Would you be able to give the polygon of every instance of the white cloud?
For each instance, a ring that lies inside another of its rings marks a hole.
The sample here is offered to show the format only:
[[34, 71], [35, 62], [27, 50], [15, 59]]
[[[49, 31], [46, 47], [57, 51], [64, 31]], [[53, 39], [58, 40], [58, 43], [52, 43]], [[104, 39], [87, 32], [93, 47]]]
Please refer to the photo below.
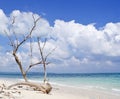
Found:
[[16, 67], [16, 64], [13, 57], [12, 56], [9, 52], [5, 53], [5, 54], [0, 52], [0, 65], [1, 63], [0, 68], [1, 68], [0, 71], [8, 71], [13, 72], [18, 70], [18, 67]]
[[0, 9], [0, 34], [4, 34], [4, 30], [6, 30], [7, 29], [8, 19], [6, 15], [4, 13], [2, 9]]
[[107, 23], [105, 26], [103, 31], [107, 33], [109, 37], [110, 35], [111, 38], [117, 35], [120, 35], [119, 30], [120, 32], [120, 28], [118, 27], [120, 27], [120, 23], [119, 22], [117, 23]]
[[[60, 66], [66, 66], [68, 67], [72, 65], [75, 65], [82, 68], [81, 65], [85, 65], [87, 66], [88, 64], [95, 65], [99, 65], [99, 66], [104, 63], [104, 65], [111, 65], [116, 64], [111, 61], [113, 60], [104, 60], [100, 61], [96, 59], [95, 61], [95, 55], [100, 55], [112, 57], [119, 57], [120, 55], [120, 23], [107, 23], [104, 27], [100, 29], [96, 29], [95, 25], [93, 24], [84, 25], [79, 23], [77, 23], [73, 20], [68, 22], [66, 22], [63, 20], [55, 20], [54, 26], [50, 26], [48, 21], [46, 19], [42, 18], [41, 18], [37, 24], [37, 26], [33, 33], [33, 36], [48, 37], [49, 37], [48, 41], [45, 48], [45, 53], [49, 53], [53, 48], [57, 47], [57, 49], [51, 55], [49, 60], [55, 60], [55, 62], [57, 62], [51, 65], [55, 66], [56, 63], [59, 67]], [[21, 34], [28, 33], [33, 25], [33, 20], [32, 15], [34, 14], [35, 18], [41, 17], [40, 16], [40, 15], [29, 12], [22, 12], [18, 10], [14, 10], [10, 15], [11, 16], [6, 16], [4, 12], [0, 9], [0, 34], [4, 34], [4, 30], [8, 31], [9, 25], [11, 23], [7, 23], [14, 17], [12, 16], [16, 17], [14, 26], [13, 27], [14, 31], [18, 34]], [[29, 46], [28, 42], [22, 46], [23, 51], [18, 53], [20, 58], [22, 59], [24, 64], [27, 65], [28, 63], [29, 62], [25, 60], [28, 60], [29, 54]], [[39, 54], [38, 46], [36, 40], [33, 43], [33, 52], [35, 56], [34, 57], [33, 61], [38, 61], [39, 57], [38, 52]], [[8, 58], [9, 61], [14, 61], [9, 58], [8, 56]], [[9, 62], [5, 63], [10, 65]], [[43, 45], [42, 41], [40, 45]], [[2, 54], [0, 57], [2, 60]], [[2, 47], [4, 46], [3, 44]]]
[[[0, 9], [0, 32], [1, 34], [5, 34], [5, 31], [7, 31], [8, 33], [9, 34], [13, 32], [14, 30], [17, 35], [19, 34], [19, 35], [23, 34], [21, 35], [25, 34], [24, 35], [29, 32], [30, 32], [30, 30], [33, 26], [34, 22], [33, 24], [34, 20], [32, 16], [34, 16], [35, 20], [36, 19], [40, 17], [40, 20], [39, 21], [37, 24], [37, 25], [34, 31], [33, 32], [33, 36], [39, 36], [43, 35], [44, 36], [49, 35], [47, 34], [51, 32], [51, 28], [48, 21], [41, 17], [37, 14], [35, 14], [31, 12], [20, 12], [19, 10], [15, 10], [9, 15], [11, 16], [6, 16], [2, 9]], [[13, 19], [14, 17], [15, 19], [15, 23], [12, 25]], [[9, 29], [11, 26], [13, 27], [12, 30], [11, 29], [9, 33]]]
[[107, 59], [106, 64], [107, 64], [111, 66], [112, 65], [114, 64], [110, 61], [108, 60]]
[[21, 33], [19, 34], [23, 33], [27, 33], [31, 31], [30, 30], [33, 26], [34, 23], [32, 22], [34, 22], [33, 15], [35, 19], [36, 19], [40, 18], [38, 22], [37, 23], [35, 30], [33, 32], [33, 36], [37, 36], [36, 35], [38, 36], [45, 35], [50, 32], [51, 29], [48, 22], [46, 21], [48, 20], [46, 20], [37, 14], [35, 14], [31, 12], [21, 12], [18, 10], [16, 10], [11, 13], [11, 18], [14, 17], [16, 17], [14, 27], [14, 31], [15, 29], [16, 33]]
[[[63, 47], [61, 48], [65, 48], [63, 46], [67, 46], [68, 48], [69, 44], [73, 49], [78, 49], [75, 51], [79, 52], [81, 50], [88, 51], [90, 53], [99, 54], [103, 54], [112, 56], [116, 56], [120, 55], [119, 44], [120, 43], [116, 43], [119, 41], [120, 29], [119, 30], [120, 25], [119, 25], [120, 23], [110, 23], [106, 24], [106, 25], [102, 30], [96, 29], [94, 25], [92, 24], [84, 25], [77, 23], [74, 22], [76, 21], [65, 22], [62, 20], [56, 20], [53, 28], [54, 36], [56, 36], [57, 40], [61, 43]], [[110, 40], [106, 39], [109, 38], [106, 36], [110, 36], [109, 37]], [[113, 30], [112, 28], [113, 26]]]

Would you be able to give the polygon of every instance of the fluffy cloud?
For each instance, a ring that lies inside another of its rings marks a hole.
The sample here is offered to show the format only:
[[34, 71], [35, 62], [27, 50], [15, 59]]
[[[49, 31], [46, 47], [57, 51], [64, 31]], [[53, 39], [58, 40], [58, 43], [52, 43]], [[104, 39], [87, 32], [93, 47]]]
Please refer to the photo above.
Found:
[[[49, 32], [50, 34], [51, 28], [48, 22], [48, 21], [43, 18], [42, 18], [37, 14], [35, 14], [31, 12], [20, 12], [19, 10], [15, 10], [9, 15], [11, 16], [6, 16], [4, 12], [0, 9], [0, 34], [5, 34], [5, 31], [9, 33], [7, 34], [11, 34], [14, 30], [17, 35], [22, 35], [20, 34], [24, 35], [29, 32], [30, 32], [31, 28], [32, 28], [34, 23], [32, 22], [34, 22], [33, 15], [35, 19], [40, 18], [39, 22], [37, 24], [35, 29], [33, 33], [33, 36], [42, 36], [40, 35], [44, 36], [48, 35]], [[11, 28], [12, 27], [12, 30], [8, 30]], [[13, 21], [15, 23], [12, 25]]]
[[[11, 54], [7, 52], [8, 53], [1, 53], [0, 51], [0, 65], [1, 63], [0, 68], [1, 68], [0, 71], [17, 71], [18, 69], [18, 67], [16, 67], [16, 63], [15, 63], [14, 59]], [[8, 68], [9, 68], [9, 69], [8, 70]]]
[[0, 34], [4, 33], [4, 30], [8, 29], [7, 28], [8, 18], [7, 17], [1, 9], [0, 10]]
[[46, 22], [48, 21], [42, 18], [38, 15], [36, 14], [31, 13], [33, 12], [21, 12], [18, 10], [16, 10], [12, 12], [10, 17], [12, 18], [15, 17], [15, 24], [13, 25], [14, 27], [14, 31], [16, 31], [16, 33], [21, 34], [22, 33], [26, 33], [30, 32], [31, 28], [32, 28], [34, 23], [32, 22], [34, 22], [33, 15], [35, 19], [36, 19], [40, 18], [38, 22], [37, 23], [35, 30], [33, 32], [33, 36], [43, 36], [47, 34], [51, 31], [51, 29], [48, 22]]
[[[106, 71], [112, 70], [113, 67], [118, 68], [120, 56], [120, 23], [108, 23], [103, 27], [99, 29], [96, 28], [94, 24], [82, 25], [84, 24], [77, 23], [73, 20], [68, 22], [66, 22], [63, 20], [55, 20], [54, 26], [50, 26], [48, 21], [46, 19], [42, 18], [41, 18], [37, 24], [37, 26], [33, 33], [33, 36], [47, 37], [48, 39], [47, 43], [45, 47], [45, 55], [50, 52], [53, 48], [57, 47], [55, 51], [50, 55], [49, 60], [53, 62], [48, 68], [52, 71], [59, 70], [57, 71], [62, 71], [61, 67], [65, 69], [67, 71], [68, 70], [73, 72], [77, 71], [78, 72], [89, 72], [87, 71], [95, 72], [90, 68], [95, 68], [96, 71], [102, 71], [103, 67], [104, 67]], [[20, 12], [19, 10], [15, 10], [9, 15], [11, 16], [6, 16], [4, 12], [0, 9], [0, 21], [1, 19], [0, 26], [0, 34], [2, 35], [4, 34], [4, 30], [8, 31], [10, 27], [10, 22], [14, 15], [15, 19], [15, 24], [13, 25], [13, 29], [16, 33], [20, 35], [26, 33], [28, 33], [33, 25], [33, 20], [32, 16], [33, 14], [35, 18], [41, 17], [37, 14], [35, 14], [31, 12]], [[29, 48], [29, 42], [26, 42], [22, 47], [22, 51], [18, 52], [20, 58], [22, 59], [25, 66], [28, 65], [28, 59], [30, 51]], [[39, 57], [40, 58], [38, 54], [39, 52], [36, 40], [33, 40], [33, 52], [34, 54], [33, 61], [38, 61]], [[3, 68], [5, 66], [10, 66], [9, 62], [6, 62], [6, 65], [3, 64]], [[41, 40], [41, 45], [43, 45], [43, 40]], [[9, 61], [14, 61], [9, 58], [8, 56], [8, 58]], [[51, 67], [54, 67], [55, 70], [52, 70]], [[1, 45], [2, 47], [6, 47], [7, 46]], [[3, 54], [1, 54], [0, 57], [1, 59]], [[8, 54], [4, 53], [6, 57], [6, 55]], [[71, 68], [74, 66], [74, 69]], [[112, 67], [107, 67], [107, 66], [111, 66]]]
[[[60, 20], [56, 20], [55, 22], [55, 26], [53, 27], [54, 33], [57, 37], [56, 37], [58, 41], [65, 43], [63, 44], [67, 44], [64, 46], [71, 46], [75, 51], [77, 48], [77, 52], [81, 51], [86, 52], [84, 51], [91, 53], [98, 54], [102, 54], [116, 56], [120, 55], [119, 44], [118, 42], [120, 38], [120, 29], [118, 28], [120, 23], [110, 23], [106, 24], [106, 26], [102, 29], [96, 29], [94, 25], [92, 24], [84, 25], [77, 23], [73, 22], [75, 21], [65, 22]], [[110, 29], [113, 27], [115, 29]], [[113, 25], [108, 25], [111, 24]], [[109, 41], [108, 39], [109, 37]]]

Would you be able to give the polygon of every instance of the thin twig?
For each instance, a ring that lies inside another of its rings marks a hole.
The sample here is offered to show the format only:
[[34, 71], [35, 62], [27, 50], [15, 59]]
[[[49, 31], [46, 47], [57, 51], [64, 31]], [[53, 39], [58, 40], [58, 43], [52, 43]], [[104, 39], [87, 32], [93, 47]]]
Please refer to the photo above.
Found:
[[32, 64], [32, 38], [30, 36], [30, 51], [31, 63], [29, 64]]
[[45, 41], [43, 45], [42, 50], [43, 51], [46, 44], [47, 39], [45, 39]]
[[26, 36], [25, 37], [18, 45], [15, 50], [16, 52], [18, 50], [19, 46], [21, 46], [26, 40], [30, 38], [32, 33], [35, 28], [38, 21], [39, 21], [40, 17], [38, 18], [35, 20], [34, 19], [34, 24], [31, 30], [30, 29], [30, 33]]
[[52, 52], [56, 50], [57, 47], [56, 47], [53, 49], [46, 55], [45, 60], [46, 61], [48, 56], [51, 54], [52, 54]]
[[18, 46], [19, 43], [17, 42], [19, 42], [15, 32], [13, 30], [14, 37], [15, 35], [16, 43], [18, 43], [14, 45]]
[[10, 46], [14, 47], [14, 45], [13, 41], [6, 31], [4, 31], [8, 38], [10, 42]]

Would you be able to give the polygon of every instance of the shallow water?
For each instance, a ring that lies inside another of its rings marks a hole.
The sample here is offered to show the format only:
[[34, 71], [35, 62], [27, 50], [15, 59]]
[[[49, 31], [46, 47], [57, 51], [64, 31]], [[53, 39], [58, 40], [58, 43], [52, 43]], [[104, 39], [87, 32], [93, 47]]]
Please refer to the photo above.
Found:
[[[54, 84], [65, 86], [67, 86], [78, 87], [87, 89], [91, 88], [103, 90], [112, 91], [118, 93], [120, 93], [120, 73], [93, 73], [85, 74], [77, 73], [75, 74], [71, 73], [67, 74], [63, 73], [65, 74], [48, 73], [48, 77], [49, 81], [50, 82]], [[23, 80], [21, 74], [17, 73], [0, 73], [0, 78], [9, 79], [13, 80], [16, 79]], [[29, 75], [28, 73], [28, 78], [33, 81], [41, 81], [39, 82], [43, 81], [43, 74], [41, 73], [30, 73]]]

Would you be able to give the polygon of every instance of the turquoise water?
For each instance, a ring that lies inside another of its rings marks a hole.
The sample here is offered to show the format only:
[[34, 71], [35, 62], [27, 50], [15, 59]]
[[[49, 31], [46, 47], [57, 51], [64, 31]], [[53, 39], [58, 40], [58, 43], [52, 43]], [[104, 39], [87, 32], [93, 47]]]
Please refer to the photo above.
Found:
[[[120, 92], [120, 73], [98, 73], [82, 74], [79, 73], [75, 74], [61, 74], [49, 73], [48, 76], [49, 82], [52, 82], [50, 83], [66, 86], [70, 86], [84, 88], [94, 88], [103, 90], [107, 90]], [[22, 78], [21, 74], [17, 73], [0, 73], [0, 78], [9, 79], [17, 79], [21, 80]], [[29, 79], [33, 81], [43, 81], [43, 74], [39, 73], [30, 73], [28, 76]]]

